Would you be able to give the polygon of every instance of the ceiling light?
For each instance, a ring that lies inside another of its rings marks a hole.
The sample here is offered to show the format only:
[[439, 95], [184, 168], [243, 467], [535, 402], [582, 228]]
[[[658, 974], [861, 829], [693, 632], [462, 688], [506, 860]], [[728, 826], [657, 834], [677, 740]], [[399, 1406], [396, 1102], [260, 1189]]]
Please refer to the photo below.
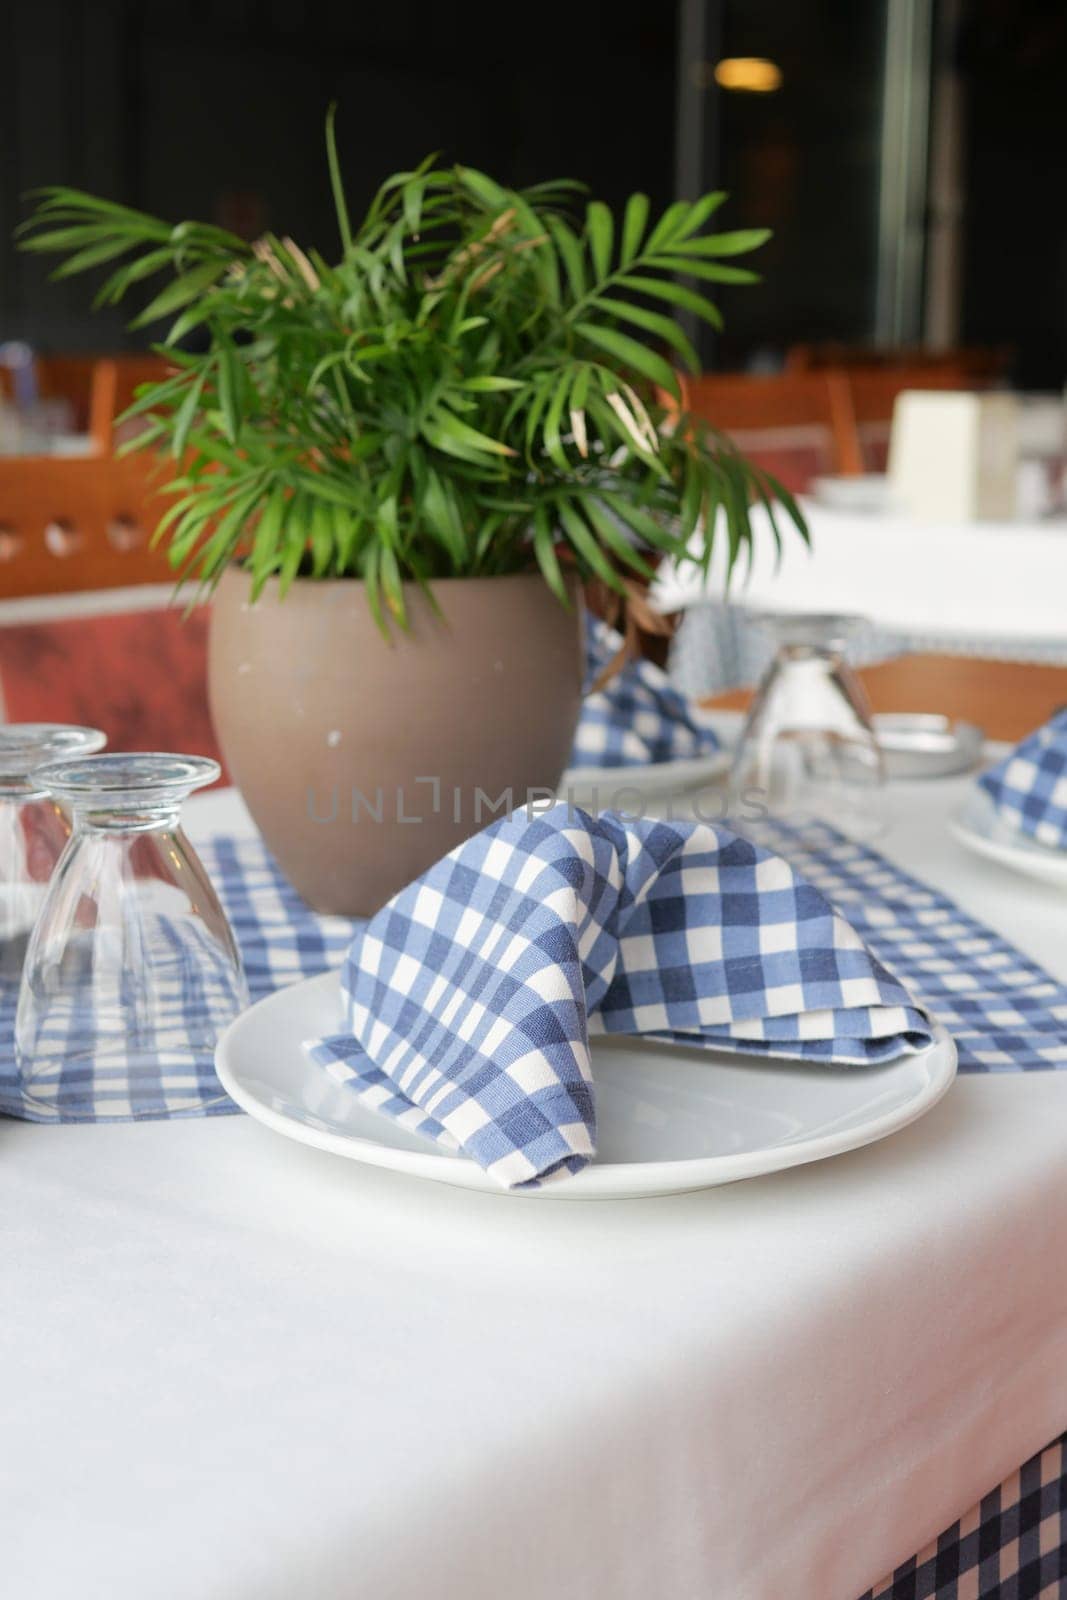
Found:
[[779, 89], [783, 83], [781, 69], [773, 61], [756, 57], [723, 58], [714, 68], [714, 78], [718, 85], [724, 90], [757, 93], [771, 93]]

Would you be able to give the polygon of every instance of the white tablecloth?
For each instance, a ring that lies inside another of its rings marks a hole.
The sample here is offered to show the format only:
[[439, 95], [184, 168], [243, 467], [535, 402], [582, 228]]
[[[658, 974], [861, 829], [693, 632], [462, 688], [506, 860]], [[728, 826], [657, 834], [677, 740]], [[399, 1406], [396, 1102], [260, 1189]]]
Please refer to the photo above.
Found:
[[[1067, 642], [1067, 519], [1015, 523], [929, 524], [894, 515], [845, 513], [803, 500], [812, 540], [810, 551], [781, 518], [783, 549], [780, 567], [764, 509], [753, 510], [755, 535], [751, 575], [739, 569], [730, 595], [745, 606], [785, 611], [858, 613], [885, 628], [908, 634], [957, 635], [994, 640]], [[677, 610], [708, 597], [721, 598], [725, 587], [725, 538], [721, 538], [706, 586], [691, 566], [663, 569], [652, 594], [664, 611]]]
[[[0, 1521], [4, 1592], [16, 1600], [419, 1600], [784, 1600], [853, 1600], [1067, 1425], [1067, 1073], [964, 1078], [925, 1120], [881, 1144], [810, 1168], [692, 1196], [644, 1202], [543, 1205], [425, 1186], [304, 1149], [245, 1119], [111, 1126], [0, 1125], [4, 1310], [0, 1325]], [[894, 789], [900, 819], [885, 848], [1067, 979], [1067, 900], [969, 857], [945, 834], [944, 817], [961, 783]], [[189, 807], [198, 828], [233, 823], [238, 807], [225, 795]]]

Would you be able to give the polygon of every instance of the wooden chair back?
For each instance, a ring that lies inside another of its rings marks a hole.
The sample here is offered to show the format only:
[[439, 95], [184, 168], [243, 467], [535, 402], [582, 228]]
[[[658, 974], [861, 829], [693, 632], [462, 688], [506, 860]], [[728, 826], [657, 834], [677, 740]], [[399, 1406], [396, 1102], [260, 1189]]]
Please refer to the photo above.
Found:
[[966, 375], [967, 386], [978, 386], [1003, 377], [1010, 366], [1011, 352], [1008, 347], [965, 347], [937, 351], [924, 347], [876, 347], [827, 341], [822, 343], [793, 345], [786, 354], [786, 371], [796, 373], [825, 370], [878, 369], [889, 371], [899, 368], [913, 371], [920, 368], [933, 372], [942, 369]]
[[[69, 357], [35, 357], [33, 364], [35, 386], [39, 399], [46, 401], [63, 400], [70, 408], [69, 427], [76, 433], [89, 432], [92, 406], [93, 376], [99, 358], [91, 356], [73, 356]], [[5, 366], [0, 368], [0, 398], [9, 402], [15, 398], [15, 382], [11, 370]]]
[[904, 391], [917, 389], [949, 391], [973, 389], [978, 386], [962, 369], [946, 367], [920, 367], [906, 368], [855, 367], [842, 374], [849, 390], [854, 415], [858, 424], [891, 421], [897, 396]]
[[135, 399], [139, 387], [144, 383], [160, 381], [174, 370], [165, 358], [149, 354], [101, 358], [95, 363], [91, 383], [89, 429], [95, 450], [107, 455], [139, 428], [140, 417], [116, 428], [117, 419]]
[[[91, 434], [94, 449], [107, 454], [117, 442], [114, 426], [115, 419], [133, 402], [139, 384], [164, 378], [171, 369], [166, 359], [155, 355], [139, 354], [103, 356], [39, 356], [34, 363], [37, 390], [42, 400], [62, 400], [69, 404], [73, 431]], [[9, 400], [13, 397], [12, 375], [7, 368], [0, 368], [0, 397]]]
[[40, 356], [34, 363], [38, 392], [43, 400], [61, 399], [70, 403], [73, 425], [77, 432], [89, 431], [92, 402], [93, 375], [97, 362], [96, 356]]
[[808, 483], [789, 479], [789, 457], [796, 457], [798, 475], [809, 479], [820, 471], [849, 475], [863, 470], [848, 385], [838, 373], [806, 373], [757, 377], [735, 374], [711, 374], [682, 379], [684, 408], [730, 436], [744, 453], [777, 474], [790, 489], [805, 488]]
[[0, 458], [0, 598], [111, 588], [151, 582], [167, 582], [172, 575], [164, 553], [149, 548], [150, 536], [170, 499], [160, 493], [160, 462], [149, 453], [119, 460], [109, 456]]
[[943, 365], [921, 365], [913, 367], [851, 367], [841, 374], [848, 387], [865, 469], [869, 471], [884, 471], [887, 463], [892, 419], [896, 400], [903, 391], [916, 389], [949, 391], [970, 390], [978, 386], [964, 370]]

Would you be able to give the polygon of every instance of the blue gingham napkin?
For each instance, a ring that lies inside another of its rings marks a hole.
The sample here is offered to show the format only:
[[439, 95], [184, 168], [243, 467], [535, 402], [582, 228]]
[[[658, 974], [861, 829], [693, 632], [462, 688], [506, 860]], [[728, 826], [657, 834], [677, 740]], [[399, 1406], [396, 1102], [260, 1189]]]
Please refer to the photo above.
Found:
[[589, 1042], [590, 1033], [645, 1035], [677, 1043], [822, 1062], [879, 1063], [928, 1044], [931, 1021], [816, 889], [799, 878], [785, 860], [721, 827], [689, 822], [625, 821], [610, 811], [596, 817], [560, 804], [535, 819], [516, 812], [460, 846], [399, 894], [356, 935], [342, 968], [346, 1032], [309, 1043], [311, 1057], [370, 1106], [451, 1149], [465, 1151], [506, 1188], [530, 1186], [577, 1171], [596, 1154], [596, 1122]]
[[1023, 740], [1009, 756], [981, 776], [978, 782], [991, 796], [1000, 814], [1010, 825], [1034, 838], [1037, 842], [1055, 849], [1067, 850], [1067, 709], [1063, 709], [1036, 732]]
[[571, 768], [636, 766], [704, 756], [719, 751], [722, 743], [706, 713], [693, 705], [671, 684], [665, 672], [647, 660], [630, 660], [604, 688], [590, 693], [589, 688], [622, 646], [622, 637], [601, 620], [587, 613], [585, 620], [586, 664], [586, 694], [570, 761]]
[[[961, 1074], [1067, 1071], [1067, 986], [943, 894], [905, 872], [877, 852], [837, 834], [825, 823], [808, 823], [801, 829], [764, 819], [759, 825], [758, 842], [781, 854], [841, 912], [877, 958], [895, 974], [954, 1037]], [[240, 948], [253, 1001], [340, 964], [361, 924], [345, 918], [318, 916], [308, 908], [285, 879], [260, 838], [217, 835], [199, 845], [199, 854], [222, 900]], [[184, 1073], [172, 1083], [162, 1071], [153, 1107], [140, 1104], [119, 1112], [109, 1085], [91, 1074], [60, 1083], [51, 1111], [29, 1104], [23, 1096], [13, 1051], [14, 992], [0, 985], [0, 1114], [36, 1121], [127, 1121], [141, 1118], [233, 1114], [239, 1109], [223, 1095], [208, 1053], [197, 1066], [204, 1101], [199, 1109], [172, 1110], [172, 1091], [188, 1105], [188, 1076]]]

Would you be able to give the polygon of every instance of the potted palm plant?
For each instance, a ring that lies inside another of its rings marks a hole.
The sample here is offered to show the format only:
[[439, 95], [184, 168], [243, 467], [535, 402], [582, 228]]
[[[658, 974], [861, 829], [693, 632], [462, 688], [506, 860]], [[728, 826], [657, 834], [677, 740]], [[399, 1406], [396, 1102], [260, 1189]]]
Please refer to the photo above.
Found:
[[681, 554], [703, 525], [705, 564], [720, 525], [733, 560], [751, 541], [750, 502], [779, 500], [803, 528], [785, 493], [705, 426], [680, 416], [675, 362], [698, 366], [677, 312], [717, 325], [719, 313], [700, 285], [754, 281], [733, 259], [759, 246], [765, 230], [705, 231], [725, 196], [676, 203], [653, 219], [646, 196], [634, 194], [619, 217], [566, 181], [516, 192], [467, 167], [426, 163], [383, 182], [359, 225], [351, 222], [329, 113], [326, 148], [341, 245], [337, 260], [268, 233], [251, 245], [213, 225], [166, 222], [64, 187], [44, 191], [23, 235], [26, 249], [65, 252], [60, 275], [111, 264], [96, 301], [113, 304], [157, 273], [166, 281], [131, 326], [170, 322], [162, 344], [173, 370], [141, 391], [127, 415], [143, 418], [132, 447], [157, 449], [168, 463], [172, 503], [156, 530], [181, 581], [214, 596], [210, 669], [212, 710], [226, 759], [261, 830], [293, 883], [318, 909], [365, 914], [443, 851], [486, 822], [501, 796], [554, 786], [565, 764], [581, 700], [581, 582], [592, 577], [619, 593], [648, 577], [657, 556]]

